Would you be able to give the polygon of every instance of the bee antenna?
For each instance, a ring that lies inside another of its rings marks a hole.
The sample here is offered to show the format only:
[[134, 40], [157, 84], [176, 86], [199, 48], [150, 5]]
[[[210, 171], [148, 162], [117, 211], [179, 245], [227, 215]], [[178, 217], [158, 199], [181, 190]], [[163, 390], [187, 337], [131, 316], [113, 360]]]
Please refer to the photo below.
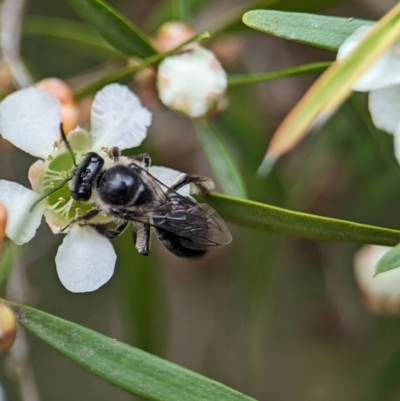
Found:
[[60, 184], [47, 193], [42, 196], [37, 200], [33, 203], [29, 210], [30, 213], [34, 208], [36, 206], [44, 199], [58, 190], [63, 187], [66, 183], [72, 179], [72, 177], [69, 177], [66, 179]]
[[73, 161], [74, 166], [77, 167], [75, 156], [70, 145], [68, 141], [65, 133], [63, 128], [63, 124], [61, 121], [60, 126], [60, 133], [63, 140], [67, 149], [71, 156]]

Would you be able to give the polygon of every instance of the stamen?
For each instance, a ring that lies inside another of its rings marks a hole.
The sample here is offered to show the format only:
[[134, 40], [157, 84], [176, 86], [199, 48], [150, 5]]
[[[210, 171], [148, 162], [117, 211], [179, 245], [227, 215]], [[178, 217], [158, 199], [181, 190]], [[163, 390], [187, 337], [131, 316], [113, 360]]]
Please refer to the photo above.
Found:
[[52, 161], [53, 159], [52, 155], [48, 155], [47, 158], [48, 161]]
[[54, 142], [52, 146], [54, 147], [52, 148], [56, 148], [54, 149], [58, 148], [59, 145], [57, 141], [55, 142]]
[[61, 197], [59, 197], [58, 200], [61, 204], [65, 203], [65, 198]]

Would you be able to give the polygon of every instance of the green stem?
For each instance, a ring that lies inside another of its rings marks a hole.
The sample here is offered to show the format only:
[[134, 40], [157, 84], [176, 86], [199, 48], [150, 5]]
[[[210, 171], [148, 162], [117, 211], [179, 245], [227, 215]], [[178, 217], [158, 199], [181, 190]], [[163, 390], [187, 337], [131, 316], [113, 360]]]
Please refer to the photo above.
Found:
[[317, 62], [289, 68], [281, 70], [263, 73], [246, 75], [233, 75], [228, 78], [228, 86], [231, 87], [242, 85], [255, 83], [262, 82], [270, 80], [292, 76], [297, 76], [310, 74], [322, 72], [333, 64], [329, 61], [327, 62]]
[[109, 74], [82, 88], [75, 91], [75, 98], [79, 100], [92, 93], [97, 91], [106, 85], [113, 82], [117, 82], [144, 69], [145, 68], [157, 63], [168, 57], [178, 53], [187, 45], [194, 42], [199, 42], [210, 37], [209, 32], [204, 32], [204, 33], [197, 35], [180, 45], [164, 53], [158, 53], [145, 59], [139, 64], [122, 68]]

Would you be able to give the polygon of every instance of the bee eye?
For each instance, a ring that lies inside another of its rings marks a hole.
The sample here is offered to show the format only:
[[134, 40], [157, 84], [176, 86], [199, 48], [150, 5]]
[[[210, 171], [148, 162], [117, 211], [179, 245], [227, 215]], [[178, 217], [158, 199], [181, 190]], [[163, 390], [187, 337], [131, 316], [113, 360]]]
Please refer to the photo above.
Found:
[[138, 185], [138, 179], [134, 173], [128, 168], [124, 166], [115, 166], [105, 171], [101, 177], [97, 186], [98, 192], [100, 197], [103, 201], [113, 205], [118, 205], [120, 206], [129, 204], [136, 196]]

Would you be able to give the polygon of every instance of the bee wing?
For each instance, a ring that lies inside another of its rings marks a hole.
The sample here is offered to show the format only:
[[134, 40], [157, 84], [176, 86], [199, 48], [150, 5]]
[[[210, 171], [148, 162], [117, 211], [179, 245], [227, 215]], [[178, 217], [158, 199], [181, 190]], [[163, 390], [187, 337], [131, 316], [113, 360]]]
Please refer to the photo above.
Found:
[[215, 210], [206, 204], [199, 204], [189, 201], [184, 198], [185, 202], [178, 205], [168, 203], [163, 205], [150, 213], [152, 224], [156, 227], [173, 233], [180, 237], [181, 244], [189, 249], [202, 250], [224, 246], [232, 241], [232, 237], [224, 222]]
[[136, 212], [132, 212], [131, 220], [142, 222], [172, 233], [178, 236], [182, 245], [187, 248], [198, 250], [207, 250], [211, 248], [224, 246], [232, 241], [232, 237], [224, 222], [217, 212], [207, 204], [198, 204], [189, 197], [185, 197], [174, 191], [160, 181], [145, 170], [142, 170], [142, 176], [146, 183], [153, 188], [155, 203], [152, 209], [148, 210], [141, 210], [140, 215]]
[[205, 218], [207, 230], [204, 234], [201, 231], [197, 232], [195, 236], [191, 236], [187, 238], [183, 237], [180, 238], [180, 242], [186, 247], [190, 249], [205, 250], [215, 247], [221, 247], [232, 242], [232, 236], [223, 220], [216, 211], [207, 204], [198, 204], [196, 210], [191, 211], [191, 214], [200, 218]]

